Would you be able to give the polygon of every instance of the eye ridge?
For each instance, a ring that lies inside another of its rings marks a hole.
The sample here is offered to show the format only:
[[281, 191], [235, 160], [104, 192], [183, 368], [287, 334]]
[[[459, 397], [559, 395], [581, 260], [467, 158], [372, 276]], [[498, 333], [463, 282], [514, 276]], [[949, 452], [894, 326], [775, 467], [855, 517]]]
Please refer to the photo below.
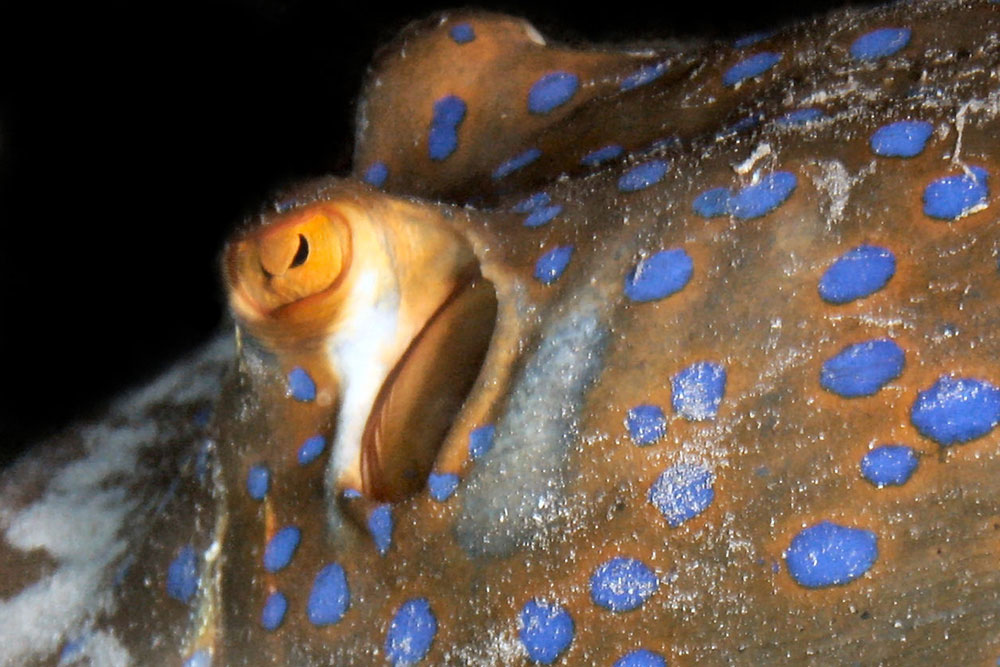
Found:
[[308, 258], [309, 252], [309, 246], [308, 241], [303, 234], [299, 234], [299, 245], [295, 255], [290, 263], [289, 268], [295, 268], [304, 264]]

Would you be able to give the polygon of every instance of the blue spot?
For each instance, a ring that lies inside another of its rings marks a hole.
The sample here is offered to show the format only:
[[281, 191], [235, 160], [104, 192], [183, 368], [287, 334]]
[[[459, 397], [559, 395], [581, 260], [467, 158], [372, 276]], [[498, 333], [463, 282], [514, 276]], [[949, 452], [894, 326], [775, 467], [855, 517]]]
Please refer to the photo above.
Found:
[[728, 127], [724, 132], [728, 134], [733, 133], [738, 133], [752, 128], [758, 125], [763, 118], [763, 115], [757, 114], [752, 114], [737, 121]]
[[734, 65], [723, 74], [723, 83], [727, 86], [733, 86], [747, 79], [761, 75], [773, 67], [782, 58], [781, 54], [770, 52], [762, 52], [753, 55], [741, 61]]
[[667, 667], [667, 663], [664, 657], [657, 653], [644, 649], [639, 649], [624, 655], [615, 662], [612, 667]]
[[550, 202], [550, 196], [545, 192], [538, 192], [520, 201], [511, 208], [515, 213], [527, 213], [540, 206], [548, 205]]
[[532, 228], [541, 226], [547, 223], [562, 211], [563, 207], [560, 205], [554, 205], [550, 206], [543, 206], [537, 207], [527, 216], [523, 222], [524, 226]]
[[904, 48], [909, 42], [911, 35], [911, 30], [907, 28], [883, 28], [868, 33], [855, 40], [850, 48], [851, 55], [855, 58], [863, 60], [872, 60], [892, 55]]
[[536, 160], [541, 156], [541, 151], [536, 148], [530, 148], [504, 162], [493, 171], [492, 178], [498, 180], [530, 164]]
[[460, 23], [455, 25], [450, 29], [449, 34], [454, 41], [459, 44], [465, 44], [475, 40], [475, 33], [473, 27], [468, 23]]
[[677, 292], [687, 285], [693, 275], [693, 260], [683, 249], [676, 248], [658, 252], [642, 260], [626, 275], [624, 291], [627, 297], [636, 302], [648, 302], [664, 298]]
[[135, 562], [135, 555], [133, 551], [126, 556], [121, 562], [114, 577], [113, 582], [114, 587], [117, 588], [123, 584], [131, 569]]
[[199, 581], [198, 570], [198, 557], [191, 544], [183, 547], [168, 568], [166, 582], [166, 590], [169, 596], [184, 603], [189, 602], [197, 590]]
[[989, 194], [986, 169], [974, 166], [970, 168], [971, 174], [954, 175], [938, 179], [929, 184], [923, 193], [924, 213], [931, 217], [941, 219], [956, 219], [973, 212], [985, 204]]
[[607, 161], [617, 158], [623, 153], [623, 147], [616, 144], [610, 144], [589, 153], [580, 159], [580, 163], [585, 166], [592, 167], [596, 167]]
[[347, 488], [343, 490], [342, 494], [345, 499], [357, 499], [363, 497], [359, 490], [351, 488]]
[[672, 405], [674, 412], [689, 420], [696, 421], [710, 420], [715, 418], [724, 393], [727, 376], [725, 370], [721, 365], [711, 362], [698, 362], [684, 369], [672, 378]]
[[659, 581], [651, 569], [637, 559], [624, 557], [615, 557], [605, 562], [596, 569], [590, 578], [591, 597], [595, 604], [614, 612], [630, 611], [641, 606], [658, 587]]
[[370, 165], [363, 176], [363, 180], [367, 183], [375, 187], [381, 187], [385, 182], [388, 176], [388, 168], [385, 163], [378, 161]]
[[578, 77], [570, 72], [558, 71], [543, 75], [530, 89], [528, 97], [528, 108], [531, 113], [544, 114], [569, 101], [578, 89], [579, 85]]
[[645, 446], [653, 444], [665, 436], [667, 428], [664, 414], [661, 408], [655, 405], [642, 404], [629, 409], [626, 419], [626, 425], [631, 439], [636, 445]]
[[751, 219], [765, 215], [787, 200], [797, 186], [797, 179], [795, 175], [789, 172], [774, 172], [763, 177], [756, 183], [745, 187], [729, 199], [727, 206], [730, 214], [739, 219]]
[[623, 80], [620, 85], [620, 90], [625, 91], [633, 89], [650, 83], [661, 77], [668, 70], [668, 63], [664, 63], [648, 64], [641, 67]]
[[267, 631], [272, 631], [278, 628], [283, 621], [288, 605], [287, 597], [282, 592], [273, 592], [266, 600], [261, 613], [261, 624]]
[[893, 276], [896, 268], [896, 261], [893, 253], [884, 247], [865, 245], [861, 245], [841, 255], [824, 273], [819, 282], [819, 294], [823, 300], [833, 304], [844, 304], [869, 295], [883, 288]]
[[431, 473], [428, 478], [428, 487], [430, 496], [437, 502], [445, 502], [451, 497], [457, 488], [459, 481], [458, 475], [451, 473]]
[[904, 351], [893, 341], [888, 339], [877, 339], [851, 345], [844, 348], [836, 355], [823, 363], [820, 376], [820, 383], [823, 388], [845, 398], [853, 398], [873, 395], [889, 382], [899, 377], [902, 372], [905, 361]]
[[861, 473], [870, 482], [881, 488], [888, 485], [901, 485], [908, 481], [918, 466], [918, 460], [914, 451], [911, 447], [900, 445], [884, 445], [874, 449], [866, 454], [861, 461]]
[[202, 483], [206, 483], [211, 459], [211, 452], [214, 447], [214, 443], [211, 439], [206, 439], [198, 450], [195, 465], [195, 471], [198, 478]]
[[875, 562], [878, 554], [876, 534], [868, 530], [843, 526], [827, 521], [823, 521], [802, 530], [792, 539], [785, 558], [789, 573], [802, 586], [816, 588], [842, 584], [852, 581], [867, 572]]
[[927, 390], [919, 392], [911, 410], [911, 421], [921, 434], [944, 446], [971, 441], [987, 434], [1000, 422], [1000, 389], [985, 381], [971, 378], [946, 377], [941, 378]]
[[733, 46], [738, 49], [742, 49], [756, 44], [774, 35], [774, 31], [762, 31], [749, 34], [739, 38], [733, 42]]
[[276, 572], [281, 570], [289, 564], [299, 544], [301, 537], [301, 532], [298, 527], [290, 525], [282, 528], [271, 538], [265, 548], [263, 563], [266, 570], [270, 572]]
[[522, 608], [519, 618], [519, 637], [531, 660], [545, 664], [551, 664], [568, 648], [574, 638], [574, 626], [572, 618], [567, 610], [560, 605], [539, 599], [534, 599], [527, 602]]
[[206, 407], [197, 411], [193, 417], [194, 425], [200, 428], [206, 427], [210, 422], [213, 412], [212, 407]]
[[316, 386], [310, 375], [302, 368], [297, 366], [292, 369], [288, 375], [288, 390], [291, 396], [296, 400], [304, 402], [314, 401], [316, 394]]
[[793, 109], [775, 120], [778, 124], [786, 126], [802, 126], [821, 119], [826, 116], [821, 110], [812, 108]]
[[298, 452], [298, 461], [300, 465], [306, 465], [312, 462], [322, 454], [326, 446], [326, 441], [324, 437], [320, 435], [316, 435], [309, 438], [303, 443]]
[[729, 203], [731, 196], [731, 192], [728, 188], [720, 187], [716, 187], [703, 192], [693, 201], [693, 208], [696, 213], [707, 218], [715, 217], [724, 215], [729, 212]]
[[388, 658], [395, 664], [404, 664], [420, 661], [425, 657], [430, 648], [437, 631], [437, 620], [426, 598], [414, 598], [403, 603], [393, 617], [386, 637], [385, 650]]
[[255, 464], [248, 471], [246, 483], [248, 493], [254, 500], [262, 500], [266, 495], [270, 486], [270, 475], [269, 470], [265, 464]]
[[278, 200], [273, 203], [276, 212], [280, 214], [284, 213], [300, 205], [301, 201], [299, 198], [293, 197], [289, 197], [284, 199]]
[[433, 114], [428, 137], [428, 146], [429, 156], [432, 160], [439, 161], [443, 160], [450, 156], [458, 147], [458, 140], [457, 131], [466, 114], [466, 104], [460, 97], [449, 95], [440, 99], [434, 103]]
[[212, 661], [211, 653], [207, 650], [201, 649], [192, 654], [183, 664], [183, 667], [211, 667]]
[[668, 167], [667, 163], [661, 160], [652, 160], [635, 166], [621, 176], [618, 182], [618, 189], [622, 192], [628, 193], [641, 190], [659, 182], [665, 175]]
[[714, 498], [713, 479], [712, 473], [702, 465], [681, 463], [666, 469], [657, 479], [651, 487], [648, 496], [649, 500], [661, 513], [671, 527], [677, 527], [701, 513], [709, 506]]
[[924, 149], [926, 142], [933, 132], [933, 127], [931, 123], [924, 121], [899, 121], [881, 127], [873, 133], [870, 142], [871, 149], [877, 155], [889, 157], [913, 157], [919, 155]]
[[478, 427], [470, 432], [469, 437], [469, 455], [474, 460], [480, 458], [492, 449], [494, 443], [495, 427], [492, 423]]
[[312, 625], [321, 626], [333, 624], [339, 622], [349, 607], [350, 596], [345, 570], [338, 563], [331, 563], [322, 568], [315, 578], [307, 603], [307, 616]]
[[373, 509], [368, 518], [368, 525], [369, 531], [373, 538], [377, 550], [380, 555], [384, 556], [390, 547], [392, 542], [392, 535], [394, 523], [391, 511], [391, 506], [388, 504], [382, 504]]
[[89, 631], [87, 633], [67, 642], [63, 647], [60, 653], [59, 664], [68, 664], [82, 657], [82, 651], [92, 635]]
[[558, 246], [546, 252], [537, 260], [534, 271], [534, 277], [542, 283], [547, 285], [552, 283], [560, 277], [567, 267], [570, 261], [573, 251], [573, 245]]

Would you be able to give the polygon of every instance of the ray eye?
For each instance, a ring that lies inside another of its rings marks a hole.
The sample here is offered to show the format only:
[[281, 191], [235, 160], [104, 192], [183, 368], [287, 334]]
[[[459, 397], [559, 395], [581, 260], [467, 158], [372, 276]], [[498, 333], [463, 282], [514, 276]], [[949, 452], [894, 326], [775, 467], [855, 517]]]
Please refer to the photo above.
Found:
[[290, 268], [295, 268], [304, 264], [308, 257], [309, 253], [309, 245], [307, 239], [301, 234], [299, 234], [299, 245], [296, 253], [289, 267]]

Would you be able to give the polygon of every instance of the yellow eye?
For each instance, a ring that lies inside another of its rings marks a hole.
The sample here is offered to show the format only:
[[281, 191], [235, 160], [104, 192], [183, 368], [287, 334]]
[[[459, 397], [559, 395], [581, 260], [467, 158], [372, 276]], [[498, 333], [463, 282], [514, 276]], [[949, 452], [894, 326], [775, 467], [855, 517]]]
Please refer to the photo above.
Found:
[[332, 285], [340, 275], [343, 267], [343, 252], [339, 221], [333, 221], [321, 212], [317, 212], [301, 220], [292, 220], [264, 230], [256, 240], [256, 248], [261, 275], [253, 278], [261, 287], [259, 300], [273, 309], [323, 291]]
[[267, 327], [268, 320], [294, 328], [319, 323], [299, 320], [310, 319], [309, 311], [317, 315], [327, 310], [311, 302], [327, 297], [336, 287], [349, 266], [351, 253], [351, 234], [347, 221], [333, 206], [318, 204], [290, 214], [257, 229], [230, 244], [227, 250], [225, 262], [231, 302], [238, 317], [254, 328]]
[[259, 250], [261, 266], [266, 277], [272, 278], [276, 275], [282, 275], [289, 269], [298, 267], [305, 263], [309, 255], [309, 244], [307, 238], [300, 232], [298, 236], [298, 247], [290, 262], [287, 261], [287, 250], [292, 246], [286, 241], [290, 238], [272, 238], [260, 244]]

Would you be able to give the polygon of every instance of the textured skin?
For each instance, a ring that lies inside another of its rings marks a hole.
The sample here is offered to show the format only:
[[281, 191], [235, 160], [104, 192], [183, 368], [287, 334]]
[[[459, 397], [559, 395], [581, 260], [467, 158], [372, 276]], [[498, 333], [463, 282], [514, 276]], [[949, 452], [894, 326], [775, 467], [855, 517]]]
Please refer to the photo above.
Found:
[[[422, 491], [392, 506], [392, 542], [381, 556], [363, 525], [372, 501], [340, 499], [343, 480], [331, 479], [327, 459], [307, 467], [294, 461], [303, 434], [332, 428], [329, 405], [294, 403], [283, 381], [294, 364], [310, 369], [325, 388], [322, 352], [285, 343], [259, 344], [245, 334], [205, 438], [178, 427], [145, 434], [145, 451], [159, 461], [90, 476], [91, 487], [131, 497], [114, 533], [118, 551], [88, 572], [89, 594], [44, 633], [0, 629], [0, 654], [12, 664], [55, 664], [66, 640], [90, 636], [78, 654], [109, 664], [179, 664], [199, 648], [213, 653], [213, 665], [383, 664], [392, 615], [407, 599], [426, 597], [438, 624], [424, 664], [520, 664], [528, 661], [517, 632], [520, 610], [535, 597], [565, 606], [576, 631], [559, 664], [608, 664], [640, 646], [659, 653], [671, 664], [987, 664], [1000, 655], [997, 558], [1000, 547], [1000, 433], [993, 419], [983, 437], [946, 447], [918, 432], [910, 418], [917, 395], [948, 374], [1000, 384], [999, 221], [995, 190], [1000, 166], [1000, 5], [983, 1], [909, 4], [831, 17], [787, 30], [743, 49], [720, 45], [657, 52], [583, 51], [541, 46], [518, 20], [482, 14], [453, 14], [412, 27], [378, 56], [359, 113], [356, 178], [378, 161], [386, 166], [385, 195], [355, 180], [316, 182], [286, 194], [255, 224], [269, 226], [319, 200], [431, 218], [467, 241], [497, 292], [500, 314], [483, 370], [434, 462], [434, 472], [458, 474], [459, 489], [444, 503]], [[790, 574], [785, 550], [804, 527], [826, 520], [875, 533], [878, 557], [862, 575], [841, 585], [807, 589]], [[1, 616], [16, 612], [21, 586], [65, 572], [67, 560], [49, 545], [50, 560], [28, 568], [24, 555], [26, 512], [58, 491], [58, 473], [28, 462], [6, 474], [3, 490], [4, 557], [21, 583], [8, 581]], [[849, 344], [890, 337], [906, 352], [904, 369], [871, 396], [844, 398], [820, 387], [821, 366]], [[863, 243], [891, 248], [897, 268], [885, 288], [841, 306], [820, 299], [818, 282], [837, 257]], [[646, 497], [661, 472], [678, 463], [701, 465], [712, 472], [714, 498], [704, 511], [673, 528]], [[794, 173], [797, 184], [787, 199], [759, 217], [699, 216], [691, 204], [710, 187], [742, 188], [774, 172]], [[598, 566], [617, 555], [639, 559], [655, 574], [659, 585], [635, 611], [611, 612], [592, 602], [590, 579]], [[680, 247], [693, 259], [693, 277], [677, 293], [643, 304], [624, 296], [625, 277], [641, 258]], [[727, 369], [725, 393], [714, 419], [688, 420], [671, 408], [671, 377], [694, 362], [709, 360]], [[982, 205], [953, 220], [933, 219], [922, 210], [928, 184], [971, 166], [984, 168], [991, 189]], [[305, 616], [315, 572], [331, 561], [344, 566], [351, 605], [339, 622], [317, 629]], [[861, 477], [858, 463], [874, 445], [902, 443], [915, 449], [920, 466], [904, 486], [879, 488]], [[886, 123], [907, 119], [931, 122], [933, 131], [919, 155], [905, 158], [874, 155], [868, 139]], [[427, 157], [434, 102], [449, 93], [467, 104], [455, 151], [442, 161]], [[567, 103], [543, 115], [524, 110], [525, 90], [552, 69], [578, 72], [582, 85]], [[877, 28], [906, 26], [913, 34], [901, 52], [867, 62], [849, 55], [853, 40]], [[655, 404], [666, 412], [666, 435], [650, 447], [635, 446], [623, 422], [630, 407]], [[189, 543], [197, 554], [198, 590], [186, 603], [165, 593], [170, 561]], [[304, 536], [289, 567], [273, 574], [261, 566], [266, 539], [293, 522]], [[563, 210], [541, 227], [526, 227], [512, 206], [542, 187]], [[761, 50], [783, 54], [772, 70], [729, 87], [721, 77], [735, 63]], [[572, 244], [570, 264], [550, 285], [531, 278], [542, 252]], [[653, 159], [669, 165], [659, 182], [629, 193], [618, 184], [625, 171]], [[261, 608], [275, 589], [286, 594], [290, 610], [274, 632], [261, 628]], [[262, 503], [245, 492], [249, 467], [263, 460], [272, 468], [271, 489]], [[663, 76], [641, 87], [619, 92], [620, 82], [644, 64], [668, 62]], [[614, 141], [629, 153], [597, 169], [579, 166], [581, 156]], [[501, 162], [534, 146], [543, 152], [537, 161], [499, 180], [490, 176]], [[472, 461], [469, 432], [486, 423], [497, 426], [492, 450]], [[819, 107], [827, 119], [791, 128], [774, 121], [789, 110]], [[227, 348], [220, 342], [190, 377], [217, 377]], [[63, 467], [95, 450], [86, 438], [61, 454]], [[466, 22], [477, 38], [459, 46], [448, 29]], [[762, 119], [756, 127], [731, 129], [750, 114]], [[204, 397], [173, 401], [183, 413]], [[172, 411], [154, 424], [187, 423]], [[159, 405], [155, 391], [141, 404]]]

